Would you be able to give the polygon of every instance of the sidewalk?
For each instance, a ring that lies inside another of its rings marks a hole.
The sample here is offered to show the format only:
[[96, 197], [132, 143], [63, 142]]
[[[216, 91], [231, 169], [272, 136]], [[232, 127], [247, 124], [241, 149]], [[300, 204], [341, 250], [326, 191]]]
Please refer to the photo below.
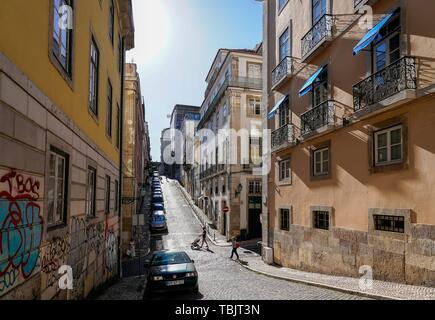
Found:
[[307, 272], [271, 265], [264, 263], [260, 255], [247, 251], [244, 252], [242, 247], [240, 264], [247, 269], [268, 276], [284, 280], [292, 281], [332, 289], [344, 292], [378, 299], [401, 300], [435, 300], [435, 288], [408, 285], [383, 281], [373, 280], [373, 284], [371, 289], [367, 288], [366, 290], [361, 289], [359, 285], [360, 279], [348, 277], [333, 276], [316, 273]]
[[187, 191], [182, 187], [178, 181], [174, 180], [174, 184], [175, 183], [182, 194], [186, 201], [191, 207], [197, 218], [201, 224], [207, 228], [207, 235], [210, 241], [215, 245], [221, 247], [230, 247], [231, 245], [221, 233], [213, 227], [213, 223], [205, 214], [201, 209], [196, 206]]

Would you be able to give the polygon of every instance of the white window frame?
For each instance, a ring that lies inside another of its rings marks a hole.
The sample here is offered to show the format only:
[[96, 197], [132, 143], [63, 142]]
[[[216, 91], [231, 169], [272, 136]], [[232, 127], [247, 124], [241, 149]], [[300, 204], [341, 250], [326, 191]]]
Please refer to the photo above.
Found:
[[[279, 170], [278, 174], [278, 178], [279, 182], [289, 182], [291, 178], [291, 160], [289, 159], [284, 159], [278, 162], [278, 170]], [[282, 173], [285, 172], [284, 176], [283, 177]], [[284, 169], [283, 167], [284, 165]]]
[[[50, 181], [48, 184], [48, 203], [53, 202], [53, 219], [54, 220], [50, 221], [47, 216], [48, 225], [52, 226], [66, 223], [65, 222], [65, 218], [66, 214], [65, 210], [66, 206], [65, 202], [67, 198], [65, 193], [66, 189], [67, 169], [67, 158], [64, 156], [54, 151], [50, 151], [50, 157], [53, 156], [55, 157], [54, 172], [54, 177], [49, 174], [49, 182], [50, 178], [54, 178], [53, 198], [50, 198]], [[59, 191], [58, 188], [58, 183], [59, 179], [62, 179], [62, 201], [63, 205], [61, 217], [57, 218], [58, 202], [57, 196]], [[64, 163], [63, 172], [63, 177], [59, 178], [58, 166], [61, 159]], [[49, 167], [51, 163], [49, 160]]]
[[[313, 175], [316, 176], [324, 176], [329, 175], [330, 159], [330, 148], [328, 147], [323, 147], [325, 148], [320, 148], [317, 150], [313, 151]], [[317, 171], [317, 167], [316, 165], [318, 162], [316, 157], [319, 153], [320, 155], [320, 171]], [[327, 163], [325, 169], [325, 164], [324, 153], [327, 152], [328, 154], [328, 158]]]
[[[403, 162], [404, 155], [403, 140], [403, 125], [398, 125], [393, 127], [381, 130], [374, 133], [374, 144], [375, 148], [374, 152], [375, 158], [375, 166], [381, 166], [395, 164]], [[380, 162], [378, 160], [379, 151], [378, 138], [379, 136], [386, 133], [387, 135], [387, 146], [386, 144], [387, 152], [387, 160]], [[399, 145], [401, 146], [401, 158], [397, 160], [391, 160], [391, 148]], [[391, 132], [398, 130], [400, 128], [400, 143], [392, 145], [391, 142]]]
[[[261, 116], [261, 97], [251, 96], [248, 97], [249, 114], [255, 116]], [[257, 114], [257, 107], [259, 112]]]

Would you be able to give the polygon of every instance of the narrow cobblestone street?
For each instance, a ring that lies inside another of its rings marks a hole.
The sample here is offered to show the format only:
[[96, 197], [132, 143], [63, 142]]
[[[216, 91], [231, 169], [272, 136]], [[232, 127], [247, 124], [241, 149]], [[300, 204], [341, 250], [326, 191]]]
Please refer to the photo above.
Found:
[[[189, 299], [222, 300], [302, 300], [306, 299], [321, 300], [364, 299], [361, 297], [326, 289], [276, 279], [258, 274], [245, 269], [238, 263], [229, 259], [230, 248], [216, 246], [209, 242], [210, 250], [194, 251], [190, 249], [190, 242], [201, 233], [201, 225], [193, 213], [191, 208], [186, 202], [175, 182], [163, 182], [163, 189], [168, 216], [168, 234], [160, 235], [153, 235], [151, 239], [151, 251], [166, 249], [182, 250], [187, 252], [195, 262], [199, 275], [200, 294], [196, 296], [188, 293], [184, 293], [165, 295], [153, 295], [149, 299]], [[144, 288], [144, 277], [124, 278], [117, 284], [107, 290], [99, 299], [139, 299], [139, 288]], [[242, 258], [251, 252], [242, 249], [240, 253]]]

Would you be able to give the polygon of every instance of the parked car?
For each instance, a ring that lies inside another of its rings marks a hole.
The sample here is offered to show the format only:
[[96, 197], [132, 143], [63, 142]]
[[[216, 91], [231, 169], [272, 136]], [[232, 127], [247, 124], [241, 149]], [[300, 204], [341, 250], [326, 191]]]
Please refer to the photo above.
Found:
[[161, 211], [165, 212], [165, 210], [164, 203], [153, 203], [153, 211]]
[[151, 223], [151, 227], [150, 225], [152, 231], [167, 231], [167, 223], [165, 213], [162, 211], [154, 211], [152, 215]]
[[150, 260], [146, 260], [146, 264], [149, 268], [147, 285], [146, 289], [146, 293], [159, 292], [161, 293], [170, 291], [191, 290], [195, 293], [199, 293], [198, 277], [198, 273], [195, 267], [194, 262], [184, 251], [159, 251], [154, 253]]
[[152, 203], [164, 203], [164, 200], [162, 195], [156, 195], [158, 194], [152, 196]]

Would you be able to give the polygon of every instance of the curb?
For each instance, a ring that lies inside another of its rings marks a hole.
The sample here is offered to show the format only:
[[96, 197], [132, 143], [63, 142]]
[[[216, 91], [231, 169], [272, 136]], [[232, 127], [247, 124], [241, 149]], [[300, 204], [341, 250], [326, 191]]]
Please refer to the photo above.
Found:
[[[178, 182], [176, 182], [177, 186], [178, 190], [179, 189], [186, 201], [189, 205], [194, 213], [195, 218], [199, 221], [201, 225], [205, 226], [204, 222], [200, 219], [196, 211], [195, 207], [192, 203], [192, 200], [187, 197], [181, 186]], [[220, 244], [215, 241], [214, 240], [209, 233], [207, 233], [207, 237], [215, 246], [222, 247], [229, 247], [232, 245], [230, 244]]]
[[317, 287], [328, 289], [345, 293], [381, 300], [402, 300], [402, 299], [394, 297], [379, 295], [381, 294], [373, 294], [359, 291], [355, 290], [338, 287], [331, 285], [324, 284], [311, 281], [288, 277], [288, 278], [271, 274], [267, 272], [261, 271], [253, 268], [248, 265], [249, 264], [245, 265], [239, 261], [237, 262], [246, 269], [256, 273], [277, 279], [292, 282], [304, 284]]

